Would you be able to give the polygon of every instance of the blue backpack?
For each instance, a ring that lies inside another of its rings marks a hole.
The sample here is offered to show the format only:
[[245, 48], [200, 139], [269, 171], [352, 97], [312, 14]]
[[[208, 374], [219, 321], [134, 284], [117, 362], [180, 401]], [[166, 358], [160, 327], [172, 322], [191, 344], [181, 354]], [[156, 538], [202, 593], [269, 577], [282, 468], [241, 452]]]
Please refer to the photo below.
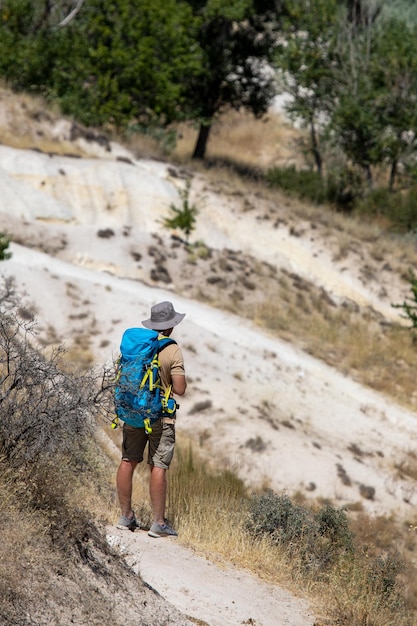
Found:
[[[170, 398], [171, 386], [164, 390], [160, 381], [159, 366], [159, 352], [168, 345], [177, 343], [171, 338], [159, 338], [159, 332], [143, 328], [130, 328], [124, 332], [120, 346], [120, 357], [118, 363], [116, 381], [114, 392], [115, 410], [117, 417], [130, 425], [137, 427], [145, 427], [147, 432], [151, 432], [150, 424], [164, 415], [171, 415], [175, 412], [176, 404], [174, 399]], [[118, 426], [116, 420], [114, 427]]]

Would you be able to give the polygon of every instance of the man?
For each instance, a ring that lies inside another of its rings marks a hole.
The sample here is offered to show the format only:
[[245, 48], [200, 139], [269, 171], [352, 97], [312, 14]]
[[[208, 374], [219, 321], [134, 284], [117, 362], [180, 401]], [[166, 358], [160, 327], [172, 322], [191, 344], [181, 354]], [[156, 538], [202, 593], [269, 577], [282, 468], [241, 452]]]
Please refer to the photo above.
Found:
[[[132, 509], [132, 480], [136, 465], [142, 461], [145, 448], [148, 443], [148, 463], [150, 467], [150, 481], [149, 486], [153, 520], [148, 535], [155, 538], [167, 536], [177, 536], [177, 532], [171, 527], [165, 518], [166, 495], [167, 487], [166, 473], [173, 457], [175, 442], [175, 413], [167, 417], [162, 417], [152, 423], [152, 432], [147, 433], [144, 427], [136, 428], [125, 423], [123, 428], [122, 458], [117, 474], [117, 491], [122, 513], [117, 527], [133, 530], [140, 526]], [[184, 394], [187, 386], [182, 353], [178, 345], [174, 342], [162, 349], [159, 356], [160, 364], [160, 374], [162, 385], [166, 390], [171, 384], [173, 393], [180, 396]], [[150, 318], [141, 322], [147, 328], [159, 331], [160, 335], [170, 337], [174, 327], [182, 321], [185, 315], [176, 312], [171, 302], [164, 301], [152, 307]]]

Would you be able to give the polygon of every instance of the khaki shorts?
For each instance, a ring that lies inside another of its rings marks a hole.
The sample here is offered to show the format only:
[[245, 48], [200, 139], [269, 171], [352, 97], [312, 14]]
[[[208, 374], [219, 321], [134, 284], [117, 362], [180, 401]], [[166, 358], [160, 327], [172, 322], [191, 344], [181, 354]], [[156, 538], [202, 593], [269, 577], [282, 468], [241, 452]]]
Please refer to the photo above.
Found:
[[168, 469], [172, 460], [175, 446], [175, 420], [168, 418], [162, 418], [152, 424], [152, 433], [147, 434], [144, 428], [135, 428], [125, 423], [123, 427], [122, 460], [136, 461], [139, 463], [143, 461], [145, 447], [148, 443], [148, 455], [147, 464], [155, 466], [164, 469]]

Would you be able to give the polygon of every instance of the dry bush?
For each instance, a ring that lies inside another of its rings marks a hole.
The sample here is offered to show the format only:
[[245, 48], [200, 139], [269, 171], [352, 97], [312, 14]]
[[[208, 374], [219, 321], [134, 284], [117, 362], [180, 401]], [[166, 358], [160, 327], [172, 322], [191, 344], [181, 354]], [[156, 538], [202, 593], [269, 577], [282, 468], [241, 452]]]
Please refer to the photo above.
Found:
[[[54, 351], [50, 356], [46, 356], [31, 346], [31, 324], [22, 322], [11, 312], [7, 314], [2, 313], [0, 320], [0, 400], [2, 408], [2, 419], [0, 425], [0, 455], [10, 466], [17, 467], [28, 466], [32, 463], [44, 458], [69, 450], [76, 459], [78, 451], [82, 451], [83, 443], [91, 434], [93, 423], [92, 416], [95, 411], [94, 399], [96, 394], [95, 378], [90, 374], [69, 374], [59, 367], [61, 350]], [[74, 450], [74, 437], [79, 441]]]
[[404, 456], [404, 457], [396, 462], [394, 467], [397, 471], [399, 476], [402, 478], [405, 476], [410, 478], [417, 482], [417, 453], [413, 450], [409, 450]]
[[342, 560], [329, 581], [328, 614], [339, 624], [345, 624], [351, 626], [412, 626], [414, 619], [405, 605], [404, 592], [399, 581], [399, 574], [403, 566], [396, 554], [377, 557], [371, 561], [361, 558], [350, 560]]

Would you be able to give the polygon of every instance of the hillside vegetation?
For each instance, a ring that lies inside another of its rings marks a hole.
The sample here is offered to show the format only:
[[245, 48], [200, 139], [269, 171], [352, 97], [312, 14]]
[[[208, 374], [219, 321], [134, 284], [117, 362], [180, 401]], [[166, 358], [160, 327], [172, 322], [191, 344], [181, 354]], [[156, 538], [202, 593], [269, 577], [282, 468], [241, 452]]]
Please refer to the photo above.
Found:
[[[113, 484], [118, 455], [97, 426], [93, 397], [101, 377], [90, 370], [81, 369], [74, 355], [40, 353], [32, 347], [30, 325], [22, 316], [10, 285], [2, 296], [1, 395], [8, 412], [2, 413], [1, 467], [0, 490], [4, 523], [0, 531], [5, 557], [1, 565], [0, 615], [5, 624], [125, 624], [127, 611], [130, 622], [138, 624], [186, 624], [183, 618], [145, 588], [105, 542], [104, 527], [117, 513]], [[289, 585], [314, 598], [322, 623], [367, 626], [411, 626], [416, 623], [415, 558], [415, 519], [406, 527], [403, 520], [381, 519], [371, 520], [361, 513], [349, 518], [331, 503], [306, 504], [298, 493], [287, 497], [267, 492], [253, 495], [228, 469], [207, 467], [192, 448], [181, 448], [172, 473], [170, 514], [182, 530], [182, 540], [208, 553], [217, 553], [255, 570], [274, 582]], [[262, 298], [260, 290], [240, 306], [243, 315], [359, 380], [411, 406], [415, 406], [415, 346], [406, 328], [382, 321], [375, 311], [345, 310], [326, 300], [317, 288], [290, 276], [275, 287], [274, 298]], [[277, 194], [255, 176], [262, 158], [266, 166], [277, 161], [299, 163], [303, 135], [284, 123], [255, 122], [238, 113], [220, 119], [218, 135], [215, 126], [206, 165], [192, 166], [187, 159], [197, 131], [186, 126], [171, 159], [222, 184], [226, 177], [239, 194], [243, 188], [258, 194]], [[364, 247], [364, 270], [388, 260], [405, 285], [406, 269], [415, 263], [415, 240], [410, 234], [393, 236], [388, 220], [364, 221], [338, 214], [332, 207], [311, 205], [289, 197], [285, 210], [295, 229], [306, 220], [325, 223], [329, 240], [335, 241], [338, 254], [347, 254], [352, 244]], [[47, 151], [63, 149], [45, 132], [56, 116], [41, 103], [26, 99], [25, 133], [13, 132], [6, 141]], [[227, 289], [201, 292], [197, 288], [189, 294], [219, 308], [233, 309], [235, 295]], [[139, 155], [158, 155], [158, 143], [136, 137], [129, 145]], [[143, 480], [137, 476], [135, 497], [138, 507], [147, 498]], [[400, 469], [417, 479], [417, 460], [410, 454], [409, 463]], [[259, 267], [259, 280], [266, 292], [272, 286], [265, 267]], [[45, 397], [44, 392], [52, 386], [62, 392]], [[42, 134], [34, 130], [42, 117]], [[26, 433], [26, 415], [32, 416]], [[23, 376], [26, 383], [12, 384]], [[229, 270], [219, 262], [225, 276]], [[16, 544], [22, 557], [16, 559]], [[150, 514], [144, 504], [143, 517]], [[49, 398], [47, 411], [42, 403]]]
[[126, 138], [139, 134], [156, 137], [165, 151], [173, 150], [182, 123], [189, 123], [198, 128], [190, 154], [197, 160], [205, 160], [216, 122], [226, 111], [246, 111], [258, 118], [268, 112], [277, 94], [285, 94], [287, 114], [307, 131], [303, 139], [303, 171], [273, 166], [267, 177], [270, 184], [303, 187], [307, 196], [319, 202], [325, 199], [348, 211], [359, 208], [366, 214], [386, 216], [402, 231], [416, 226], [416, 139], [417, 47], [415, 12], [411, 3], [404, 0], [393, 3], [365, 0], [292, 0], [283, 2], [250, 0], [218, 1], [172, 0], [160, 3], [147, 0], [115, 0], [108, 8], [106, 0], [3, 0], [0, 9], [0, 76], [14, 89], [41, 95], [84, 124], [120, 131]]

